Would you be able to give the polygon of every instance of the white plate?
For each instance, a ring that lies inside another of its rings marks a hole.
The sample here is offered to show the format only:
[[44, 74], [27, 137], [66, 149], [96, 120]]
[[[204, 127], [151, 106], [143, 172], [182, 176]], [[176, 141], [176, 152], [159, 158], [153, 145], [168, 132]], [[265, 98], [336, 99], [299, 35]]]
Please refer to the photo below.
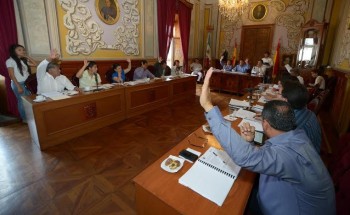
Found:
[[209, 125], [203, 125], [202, 128], [205, 132], [209, 133], [213, 133], [211, 131], [211, 129]]
[[46, 99], [44, 98], [42, 99], [34, 99], [33, 101], [38, 103], [41, 102], [46, 101]]
[[[166, 171], [172, 173], [178, 172], [178, 169], [179, 171], [182, 167], [184, 162], [184, 160], [178, 157], [172, 155], [168, 155], [170, 156], [164, 160], [161, 164], [161, 168]], [[177, 168], [173, 169], [170, 169], [169, 166], [166, 166], [165, 163], [169, 158], [173, 160], [176, 160], [180, 162], [180, 164]]]

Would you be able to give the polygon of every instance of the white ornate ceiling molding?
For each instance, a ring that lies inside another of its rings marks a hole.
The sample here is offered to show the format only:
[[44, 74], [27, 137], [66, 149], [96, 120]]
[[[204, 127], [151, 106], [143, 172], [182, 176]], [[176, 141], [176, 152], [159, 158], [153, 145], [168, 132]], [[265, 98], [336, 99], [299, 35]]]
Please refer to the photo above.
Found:
[[80, 55], [78, 54], [88, 55], [95, 51], [97, 48], [106, 46], [105, 42], [101, 38], [103, 31], [99, 25], [93, 20], [91, 12], [84, 3], [88, 2], [90, 0], [60, 0], [60, 4], [62, 8], [66, 13], [63, 18], [64, 20], [64, 25], [68, 30], [66, 37], [66, 50], [68, 54], [73, 55]]
[[[346, 20], [343, 24], [342, 22], [342, 27], [341, 32], [343, 32], [343, 35], [340, 44], [339, 48], [340, 48], [339, 54], [335, 60], [336, 60], [335, 62], [337, 66], [344, 62], [344, 60], [346, 60], [347, 58], [349, 65], [350, 63], [350, 13], [348, 13]], [[350, 7], [349, 10], [350, 12]]]
[[123, 51], [126, 55], [139, 55], [139, 46], [138, 42], [139, 34], [138, 26], [140, 22], [140, 14], [138, 8], [138, 0], [127, 0], [122, 3], [122, 8], [125, 13], [122, 19], [122, 25], [118, 26], [116, 30], [114, 31], [115, 41], [113, 48]]
[[276, 17], [276, 24], [285, 27], [287, 30], [288, 47], [284, 47], [282, 51], [284, 52], [288, 52], [292, 53], [297, 51], [298, 49], [300, 34], [300, 30], [303, 25], [304, 25], [305, 21], [304, 15], [305, 15], [309, 7], [309, 0], [292, 0], [287, 6], [282, 14]]

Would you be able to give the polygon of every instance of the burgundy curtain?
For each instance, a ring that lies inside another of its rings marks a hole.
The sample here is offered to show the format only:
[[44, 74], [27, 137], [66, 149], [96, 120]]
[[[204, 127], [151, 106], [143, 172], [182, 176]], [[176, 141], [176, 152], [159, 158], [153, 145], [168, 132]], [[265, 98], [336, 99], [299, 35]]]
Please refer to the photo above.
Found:
[[192, 8], [181, 1], [179, 1], [178, 9], [179, 19], [179, 23], [181, 40], [183, 53], [184, 62], [183, 64], [184, 72], [187, 72], [188, 70], [188, 56], [189, 44], [190, 34], [191, 16], [191, 12]]
[[175, 17], [176, 9], [176, 1], [174, 0], [157, 0], [157, 6], [158, 24], [159, 56], [163, 58], [163, 59], [167, 59], [167, 55], [169, 51], [171, 42], [171, 40], [173, 37], [173, 30]]
[[17, 100], [11, 88], [11, 80], [9, 76], [5, 62], [9, 57], [9, 45], [17, 43], [17, 33], [15, 15], [14, 5], [13, 0], [0, 0], [0, 12], [3, 21], [0, 26], [0, 75], [4, 76], [5, 80], [7, 95], [7, 104], [9, 112], [14, 115], [19, 116], [17, 105]]

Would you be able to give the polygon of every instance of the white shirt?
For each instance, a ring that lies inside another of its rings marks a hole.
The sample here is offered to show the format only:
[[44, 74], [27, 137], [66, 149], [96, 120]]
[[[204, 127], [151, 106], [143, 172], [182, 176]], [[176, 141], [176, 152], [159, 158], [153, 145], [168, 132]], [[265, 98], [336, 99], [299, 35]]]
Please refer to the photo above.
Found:
[[265, 75], [266, 70], [266, 66], [264, 65], [260, 67], [256, 66], [253, 67], [251, 73], [257, 75], [261, 75], [261, 76]]
[[270, 66], [271, 68], [273, 65], [273, 61], [271, 57], [266, 57], [268, 58], [263, 57], [265, 58], [262, 58], [263, 63], [268, 63]]
[[45, 93], [50, 92], [58, 92], [62, 91], [66, 88], [69, 90], [74, 90], [75, 87], [66, 76], [62, 75], [60, 75], [55, 78], [47, 72], [46, 71], [47, 65], [50, 63], [45, 59], [38, 65], [37, 69], [37, 73], [36, 73], [38, 85], [37, 90], [37, 94]]
[[318, 84], [319, 84], [319, 89], [324, 90], [325, 88], [325, 81], [323, 77], [321, 76], [317, 76], [315, 80], [314, 86]]
[[14, 75], [18, 83], [19, 82], [23, 82], [28, 78], [29, 74], [27, 65], [21, 60], [23, 75], [21, 75], [20, 71], [14, 59], [12, 58], [8, 58], [6, 62], [6, 67], [9, 68], [13, 68], [14, 72]]
[[[91, 76], [88, 71], [89, 70], [85, 70], [79, 80], [79, 84], [80, 88], [96, 86], [96, 82], [95, 77], [94, 75]], [[96, 75], [97, 73], [97, 78], [98, 80], [97, 81], [99, 85], [101, 83], [101, 79], [99, 74], [97, 72]]]
[[198, 72], [202, 70], [202, 65], [199, 63], [194, 62], [194, 63], [191, 64], [190, 67], [193, 71], [193, 72], [197, 71]]

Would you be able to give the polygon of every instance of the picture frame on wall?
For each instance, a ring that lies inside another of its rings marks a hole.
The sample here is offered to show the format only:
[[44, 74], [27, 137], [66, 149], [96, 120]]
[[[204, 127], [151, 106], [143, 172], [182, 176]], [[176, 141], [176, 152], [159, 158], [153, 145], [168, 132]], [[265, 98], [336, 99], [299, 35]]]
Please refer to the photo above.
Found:
[[267, 9], [266, 5], [262, 4], [257, 4], [257, 5], [253, 7], [251, 11], [251, 15], [253, 19], [253, 20], [257, 21], [261, 21], [262, 20], [266, 17], [268, 11], [268, 7]]
[[280, 67], [284, 68], [286, 64], [288, 64], [292, 67], [294, 68], [296, 63], [296, 54], [284, 54], [283, 53], [282, 58], [280, 62]]
[[120, 14], [119, 5], [117, 0], [95, 0], [95, 6], [96, 12], [100, 19], [105, 23], [109, 25], [112, 25], [116, 23], [119, 19]]

